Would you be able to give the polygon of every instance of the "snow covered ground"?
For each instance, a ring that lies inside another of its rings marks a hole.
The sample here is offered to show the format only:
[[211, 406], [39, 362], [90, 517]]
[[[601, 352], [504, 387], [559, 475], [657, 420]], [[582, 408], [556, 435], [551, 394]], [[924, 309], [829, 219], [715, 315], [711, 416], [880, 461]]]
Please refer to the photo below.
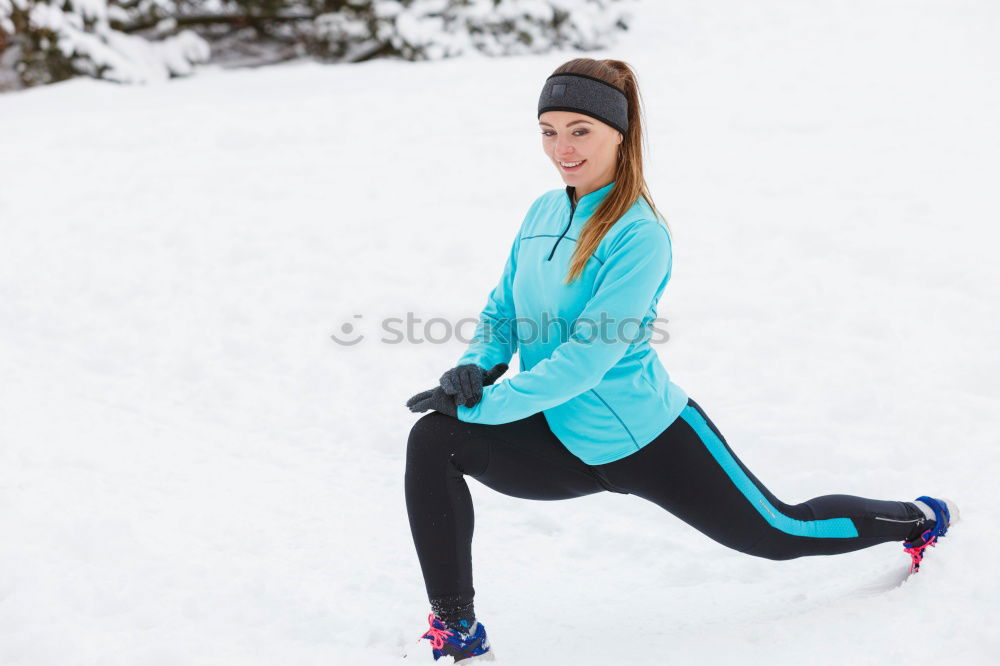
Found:
[[[456, 361], [462, 342], [383, 344], [379, 323], [384, 317], [458, 318], [478, 316], [528, 204], [561, 182], [541, 152], [534, 111], [542, 80], [572, 53], [537, 57], [327, 66], [302, 62], [249, 72], [206, 68], [190, 79], [134, 88], [81, 80], [0, 96], [0, 662], [5, 666], [379, 665], [432, 662], [423, 633], [428, 609], [405, 514], [402, 456], [414, 416], [402, 404]], [[959, 501], [964, 520], [929, 554], [920, 575], [894, 587], [909, 560], [896, 543], [841, 556], [773, 562], [726, 550], [643, 499], [606, 493], [566, 502], [528, 502], [498, 495], [474, 481], [477, 611], [506, 664], [783, 664], [992, 663], [999, 649], [995, 519], [1000, 461], [998, 201], [1000, 6], [987, 0], [808, 3], [649, 1], [620, 47], [590, 56], [626, 58], [640, 73], [650, 135], [648, 182], [674, 233], [674, 272], [659, 309], [671, 339], [657, 349], [672, 376], [706, 410], [747, 465], [786, 502], [837, 492], [892, 499], [939, 493]], [[347, 322], [366, 337], [352, 347], [329, 338]]]

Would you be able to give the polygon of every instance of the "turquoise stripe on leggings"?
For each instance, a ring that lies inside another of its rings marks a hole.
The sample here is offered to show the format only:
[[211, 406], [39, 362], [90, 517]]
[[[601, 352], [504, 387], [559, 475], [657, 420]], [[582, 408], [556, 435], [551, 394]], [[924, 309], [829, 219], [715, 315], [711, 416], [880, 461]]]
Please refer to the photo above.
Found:
[[848, 518], [839, 518], [804, 521], [791, 518], [779, 512], [767, 499], [745, 473], [694, 406], [687, 405], [680, 415], [695, 431], [714, 458], [741, 492], [772, 527], [790, 535], [821, 538], [846, 538], [857, 537], [858, 533], [852, 521]]

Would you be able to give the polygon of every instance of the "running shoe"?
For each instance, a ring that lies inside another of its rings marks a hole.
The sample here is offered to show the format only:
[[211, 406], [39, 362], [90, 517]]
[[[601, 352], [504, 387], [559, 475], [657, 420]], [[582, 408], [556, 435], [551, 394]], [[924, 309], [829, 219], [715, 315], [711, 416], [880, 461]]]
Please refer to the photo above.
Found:
[[455, 663], [469, 664], [495, 660], [495, 656], [489, 643], [484, 625], [475, 619], [469, 627], [467, 620], [462, 620], [459, 627], [451, 628], [431, 612], [428, 616], [429, 628], [420, 639], [426, 638], [431, 641], [433, 657], [435, 661], [446, 656], [452, 656]]
[[931, 521], [931, 527], [922, 532], [919, 536], [903, 543], [904, 551], [911, 556], [910, 574], [918, 573], [926, 549], [936, 545], [939, 538], [945, 537], [950, 526], [959, 520], [959, 511], [957, 505], [950, 500], [921, 496], [916, 500], [929, 506], [934, 513], [935, 519]]

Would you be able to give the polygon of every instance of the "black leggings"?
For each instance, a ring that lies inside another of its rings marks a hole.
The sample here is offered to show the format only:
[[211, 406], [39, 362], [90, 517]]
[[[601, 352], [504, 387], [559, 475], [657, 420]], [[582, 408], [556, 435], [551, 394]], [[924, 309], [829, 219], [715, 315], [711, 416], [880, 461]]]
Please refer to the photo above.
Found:
[[793, 506], [780, 501], [741, 463], [699, 405], [690, 398], [682, 415], [649, 444], [622, 459], [599, 465], [587, 465], [567, 450], [549, 428], [542, 412], [515, 422], [496, 425], [467, 423], [434, 411], [414, 423], [408, 439], [405, 478], [405, 493], [409, 521], [429, 600], [449, 599], [451, 603], [471, 603], [474, 596], [471, 555], [474, 520], [473, 506], [464, 474], [505, 495], [534, 500], [562, 500], [605, 491], [631, 494], [652, 501], [717, 542], [747, 554], [777, 560], [842, 553], [892, 541], [904, 541], [918, 533], [926, 518], [917, 506], [911, 502], [874, 500], [846, 495], [825, 495]]

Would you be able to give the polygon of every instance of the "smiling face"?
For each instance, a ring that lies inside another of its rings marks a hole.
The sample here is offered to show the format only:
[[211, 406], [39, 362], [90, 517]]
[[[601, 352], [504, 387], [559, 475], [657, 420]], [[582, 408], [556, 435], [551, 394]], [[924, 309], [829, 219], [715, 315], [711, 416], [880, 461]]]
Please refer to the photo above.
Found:
[[570, 111], [546, 111], [539, 118], [543, 149], [555, 166], [566, 184], [574, 186], [577, 199], [610, 183], [614, 178], [618, 148], [624, 138], [622, 134], [610, 126], [590, 116]]

